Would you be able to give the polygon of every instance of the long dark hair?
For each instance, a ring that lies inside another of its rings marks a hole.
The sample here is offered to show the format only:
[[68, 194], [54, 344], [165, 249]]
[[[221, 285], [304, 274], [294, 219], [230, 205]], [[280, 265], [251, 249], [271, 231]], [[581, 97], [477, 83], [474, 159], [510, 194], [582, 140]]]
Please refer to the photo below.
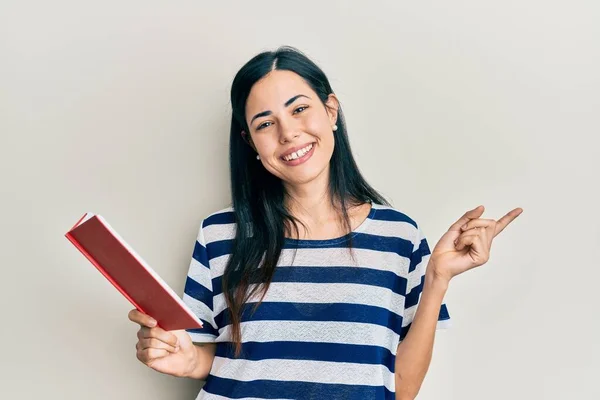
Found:
[[[250, 132], [245, 117], [246, 101], [254, 84], [273, 70], [287, 70], [298, 74], [317, 94], [324, 105], [333, 90], [324, 72], [303, 53], [293, 47], [285, 46], [273, 51], [263, 52], [255, 56], [240, 69], [233, 80], [231, 92], [232, 115], [230, 137], [230, 168], [231, 190], [236, 226], [236, 235], [233, 241], [231, 254], [223, 276], [222, 287], [229, 310], [232, 336], [236, 357], [241, 354], [241, 320], [247, 300], [262, 290], [261, 302], [270, 284], [283, 247], [286, 233], [293, 229], [298, 235], [298, 221], [285, 206], [286, 192], [282, 181], [266, 170], [256, 158], [256, 151], [244, 140], [241, 131]], [[338, 108], [337, 129], [334, 134], [335, 146], [330, 162], [329, 190], [333, 206], [339, 211], [341, 220], [348, 232], [352, 231], [348, 208], [368, 202], [389, 205], [385, 199], [367, 183], [360, 173], [351, 151], [342, 110]], [[256, 285], [250, 290], [252, 283]]]

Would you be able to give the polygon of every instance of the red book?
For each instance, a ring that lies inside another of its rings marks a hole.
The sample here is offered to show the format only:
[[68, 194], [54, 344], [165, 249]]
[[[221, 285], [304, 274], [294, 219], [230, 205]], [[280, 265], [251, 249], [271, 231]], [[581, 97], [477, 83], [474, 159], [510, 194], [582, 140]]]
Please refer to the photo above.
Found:
[[86, 213], [65, 235], [81, 252], [133, 305], [137, 309], [155, 319], [160, 327], [167, 330], [202, 328], [202, 323], [183, 301], [133, 249], [110, 226], [102, 216]]

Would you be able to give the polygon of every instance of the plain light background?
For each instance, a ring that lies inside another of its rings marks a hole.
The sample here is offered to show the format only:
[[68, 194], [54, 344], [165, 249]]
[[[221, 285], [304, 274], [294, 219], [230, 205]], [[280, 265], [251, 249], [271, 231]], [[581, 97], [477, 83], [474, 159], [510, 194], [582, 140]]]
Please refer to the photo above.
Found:
[[485, 204], [484, 218], [499, 218], [514, 207], [523, 207], [525, 212], [494, 241], [490, 262], [453, 280], [446, 299], [453, 318], [453, 328], [437, 333], [433, 361], [418, 399], [598, 399], [600, 366], [598, 287], [599, 221], [600, 7], [596, 1], [469, 1], [444, 2], [256, 1], [247, 2], [65, 1], [1, 1], [0, 16], [1, 317], [0, 397], [4, 399], [193, 399], [202, 383], [159, 374], [139, 363], [135, 356], [136, 326], [126, 319], [131, 306], [63, 236], [86, 210], [102, 214], [177, 292], [181, 294], [200, 220], [229, 203], [228, 162], [229, 88], [236, 71], [256, 53], [286, 44], [298, 47], [324, 69], [340, 99], [356, 159], [368, 181], [423, 226], [432, 247], [448, 227], [467, 210]]

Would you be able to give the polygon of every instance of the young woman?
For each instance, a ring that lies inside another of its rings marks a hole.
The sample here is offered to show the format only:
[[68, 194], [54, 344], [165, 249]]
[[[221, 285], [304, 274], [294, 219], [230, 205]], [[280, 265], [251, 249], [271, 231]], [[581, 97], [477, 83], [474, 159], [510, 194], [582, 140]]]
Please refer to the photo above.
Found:
[[301, 52], [287, 46], [273, 52], [264, 52], [251, 59], [237, 74], [231, 88], [232, 116], [230, 138], [230, 163], [232, 207], [212, 214], [201, 223], [185, 287], [184, 300], [205, 324], [201, 330], [163, 331], [150, 316], [132, 310], [128, 318], [139, 325], [136, 357], [154, 370], [171, 375], [207, 380], [196, 399], [415, 399], [431, 362], [435, 330], [449, 322], [449, 314], [443, 299], [452, 277], [487, 262], [493, 238], [523, 211], [518, 207], [497, 221], [482, 218], [483, 206], [468, 211], [450, 227], [431, 252], [421, 229], [413, 219], [391, 205], [363, 179], [353, 158], [341, 108], [325, 74]]

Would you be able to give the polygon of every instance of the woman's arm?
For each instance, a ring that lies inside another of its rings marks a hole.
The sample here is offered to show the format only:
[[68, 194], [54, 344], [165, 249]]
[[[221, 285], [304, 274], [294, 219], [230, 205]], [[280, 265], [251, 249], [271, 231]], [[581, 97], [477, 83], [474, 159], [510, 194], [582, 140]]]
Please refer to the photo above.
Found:
[[185, 374], [185, 378], [186, 377], [194, 379], [206, 380], [211, 370], [216, 351], [216, 343], [194, 343], [194, 347], [196, 352], [194, 363], [191, 370]]
[[448, 286], [448, 280], [437, 276], [433, 273], [434, 269], [427, 266], [423, 290], [419, 304], [410, 328], [406, 336], [398, 345], [395, 366], [395, 374], [396, 400], [412, 400], [417, 396], [430, 364], [432, 353], [435, 333], [441, 305]]
[[467, 212], [450, 227], [435, 246], [426, 269], [425, 280], [420, 302], [409, 330], [403, 341], [398, 345], [395, 368], [396, 400], [414, 399], [418, 393], [430, 364], [436, 327], [441, 305], [451, 279], [464, 272], [484, 264], [488, 261], [493, 239], [524, 211], [520, 208], [515, 208], [498, 220], [480, 218], [484, 211], [484, 207], [480, 206]]

